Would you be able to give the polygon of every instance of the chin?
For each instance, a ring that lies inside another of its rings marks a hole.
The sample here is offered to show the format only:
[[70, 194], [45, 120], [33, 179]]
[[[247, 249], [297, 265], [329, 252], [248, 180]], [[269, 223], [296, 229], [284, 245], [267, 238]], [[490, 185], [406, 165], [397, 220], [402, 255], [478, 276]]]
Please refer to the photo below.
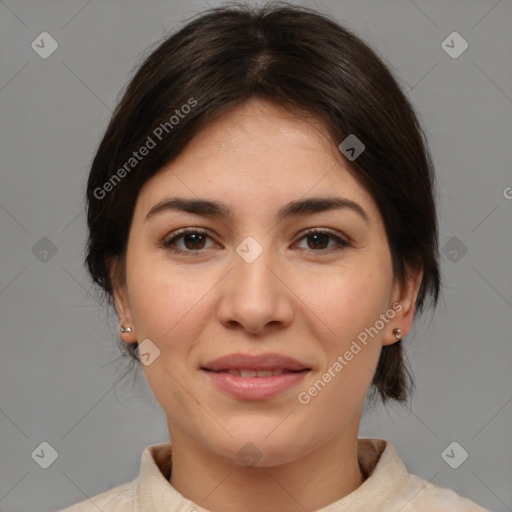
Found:
[[[210, 443], [210, 449], [223, 457], [227, 457], [231, 463], [242, 466], [271, 467], [287, 464], [308, 453], [314, 449], [313, 441], [310, 436], [305, 437], [300, 435], [301, 430], [299, 426], [291, 432], [290, 425], [279, 425], [279, 421], [270, 420], [266, 418], [258, 423], [253, 420], [241, 422], [227, 429], [233, 437], [224, 436], [220, 442]], [[311, 446], [302, 444], [311, 441]]]

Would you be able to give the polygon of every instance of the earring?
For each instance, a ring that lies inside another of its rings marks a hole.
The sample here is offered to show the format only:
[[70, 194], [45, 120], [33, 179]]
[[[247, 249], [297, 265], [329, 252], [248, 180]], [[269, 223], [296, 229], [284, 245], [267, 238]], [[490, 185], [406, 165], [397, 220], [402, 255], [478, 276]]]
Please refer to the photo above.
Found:
[[132, 332], [132, 329], [129, 327], [125, 327], [121, 325], [119, 330], [123, 333], [127, 332], [128, 333]]
[[397, 341], [401, 341], [402, 331], [400, 328], [396, 328], [394, 329], [393, 330], [393, 334], [394, 334]]

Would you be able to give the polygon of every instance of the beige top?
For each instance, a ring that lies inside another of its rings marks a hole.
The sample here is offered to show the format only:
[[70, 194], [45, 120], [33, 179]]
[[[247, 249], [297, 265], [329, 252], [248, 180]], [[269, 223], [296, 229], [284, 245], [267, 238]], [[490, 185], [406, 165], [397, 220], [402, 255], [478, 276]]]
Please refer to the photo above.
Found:
[[[360, 467], [366, 479], [356, 490], [337, 501], [328, 505], [316, 512], [366, 512], [370, 511], [389, 512], [459, 512], [490, 512], [470, 500], [462, 497], [453, 491], [430, 483], [419, 477], [408, 473], [392, 445], [384, 440], [378, 439], [358, 438], [358, 455]], [[147, 446], [142, 455], [139, 475], [132, 482], [123, 484], [60, 511], [61, 512], [107, 512], [209, 512], [180, 494], [169, 482], [172, 460], [170, 443]]]

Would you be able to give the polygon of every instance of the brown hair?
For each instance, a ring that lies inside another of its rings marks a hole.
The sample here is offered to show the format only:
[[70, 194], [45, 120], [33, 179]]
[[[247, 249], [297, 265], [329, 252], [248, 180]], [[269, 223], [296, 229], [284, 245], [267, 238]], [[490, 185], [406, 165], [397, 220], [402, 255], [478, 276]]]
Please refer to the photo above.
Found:
[[[94, 158], [87, 185], [87, 219], [89, 232], [86, 263], [93, 280], [102, 290], [111, 306], [113, 286], [108, 263], [113, 258], [120, 262], [117, 279], [124, 279], [123, 263], [135, 204], [142, 185], [179, 154], [190, 140], [211, 122], [233, 107], [255, 97], [270, 101], [304, 117], [313, 117], [324, 123], [337, 146], [351, 133], [364, 143], [365, 149], [351, 164], [351, 171], [375, 200], [383, 217], [391, 253], [395, 278], [405, 281], [408, 268], [423, 268], [423, 277], [417, 298], [415, 315], [421, 312], [428, 296], [436, 306], [440, 289], [436, 209], [434, 197], [434, 171], [425, 136], [412, 107], [389, 70], [372, 49], [350, 31], [315, 10], [275, 1], [258, 8], [242, 4], [226, 5], [203, 12], [161, 43], [142, 63], [126, 89], [114, 113]], [[415, 384], [400, 342], [383, 347], [371, 388], [371, 399], [377, 391], [384, 403], [389, 399], [404, 401]], [[139, 161], [132, 161], [133, 153], [152, 139], [158, 126], [165, 136]], [[134, 360], [136, 344], [120, 344]]]

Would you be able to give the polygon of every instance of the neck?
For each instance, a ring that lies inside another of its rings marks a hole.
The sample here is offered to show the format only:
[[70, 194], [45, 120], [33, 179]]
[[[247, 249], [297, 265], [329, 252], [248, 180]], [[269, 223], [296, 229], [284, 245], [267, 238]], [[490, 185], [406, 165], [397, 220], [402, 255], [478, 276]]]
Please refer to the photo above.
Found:
[[261, 512], [271, 510], [278, 510], [282, 512], [303, 512], [307, 510], [317, 510], [339, 500], [359, 487], [365, 481], [357, 460], [357, 429], [350, 432], [344, 431], [308, 454], [287, 464], [269, 467], [247, 467], [233, 464], [204, 448], [178, 430], [170, 430], [172, 443], [172, 470], [170, 483], [183, 496], [202, 507], [215, 512]]

